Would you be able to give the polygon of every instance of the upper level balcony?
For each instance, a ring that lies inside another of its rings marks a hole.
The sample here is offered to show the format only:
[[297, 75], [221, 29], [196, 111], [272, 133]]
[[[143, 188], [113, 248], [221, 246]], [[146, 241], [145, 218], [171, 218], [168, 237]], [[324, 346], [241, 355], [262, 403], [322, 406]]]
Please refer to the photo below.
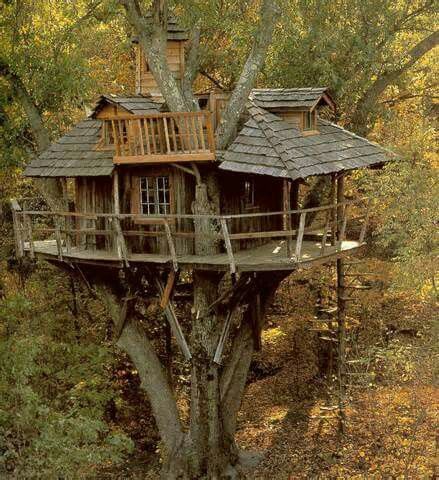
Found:
[[114, 164], [139, 164], [171, 162], [211, 161], [215, 159], [215, 141], [210, 112], [199, 111], [197, 112], [181, 112], [159, 113], [144, 115], [120, 115], [106, 118], [104, 122], [102, 142], [99, 148], [115, 148], [114, 160]]

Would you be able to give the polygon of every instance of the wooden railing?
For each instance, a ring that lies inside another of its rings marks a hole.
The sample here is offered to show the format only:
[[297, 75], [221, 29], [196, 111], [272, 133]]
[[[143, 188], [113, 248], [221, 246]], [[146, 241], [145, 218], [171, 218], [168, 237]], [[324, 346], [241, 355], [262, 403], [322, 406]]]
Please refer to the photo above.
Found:
[[114, 164], [124, 164], [154, 162], [175, 162], [215, 160], [215, 144], [210, 112], [201, 111], [199, 112], [182, 112], [160, 113], [148, 115], [134, 115], [116, 116], [105, 119], [105, 129], [114, 143], [115, 149]]
[[[303, 262], [303, 243], [306, 236], [313, 236], [313, 244], [320, 246], [318, 256], [322, 257], [334, 253], [346, 239], [346, 232], [350, 223], [356, 223], [358, 228], [356, 238], [349, 238], [360, 245], [364, 243], [369, 214], [369, 203], [366, 210], [362, 215], [354, 214], [353, 209], [366, 204], [365, 199], [336, 204], [297, 210], [229, 215], [167, 215], [153, 216], [130, 214], [59, 212], [43, 211], [22, 211], [16, 200], [12, 201], [12, 206], [17, 255], [22, 257], [27, 250], [31, 258], [35, 256], [35, 239], [50, 239], [56, 242], [57, 255], [60, 260], [76, 251], [96, 250], [97, 236], [106, 238], [104, 250], [112, 253], [127, 266], [132, 259], [129, 252], [127, 239], [134, 236], [161, 238], [165, 240], [174, 269], [178, 269], [179, 258], [175, 242], [177, 238], [196, 239], [201, 235], [204, 239], [222, 242], [224, 251], [227, 255], [231, 273], [237, 271], [235, 256], [239, 249], [233, 247], [234, 242], [251, 239], [274, 240], [284, 239], [285, 257], [292, 262]], [[244, 232], [236, 231], [231, 225], [237, 220], [257, 219], [263, 217], [278, 217], [283, 228], [277, 230]], [[194, 227], [192, 231], [181, 231], [178, 226], [180, 220], [190, 220], [198, 223], [204, 221], [210, 224], [210, 233], [197, 234]], [[140, 230], [125, 230], [120, 226], [124, 220], [132, 220], [134, 224], [143, 222], [158, 227], [156, 231]], [[85, 227], [76, 226], [75, 219], [85, 220], [90, 224]], [[83, 240], [85, 236], [96, 238], [88, 245]], [[98, 221], [104, 224], [103, 228], [97, 228]], [[313, 220], [309, 225], [306, 221], [310, 216]], [[37, 219], [46, 218], [45, 222]], [[291, 228], [295, 223], [298, 228]]]

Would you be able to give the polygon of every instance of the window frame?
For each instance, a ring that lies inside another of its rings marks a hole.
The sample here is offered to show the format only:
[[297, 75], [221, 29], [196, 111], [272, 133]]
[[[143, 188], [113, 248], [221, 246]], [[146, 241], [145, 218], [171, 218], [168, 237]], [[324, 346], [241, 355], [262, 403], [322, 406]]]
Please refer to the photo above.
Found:
[[[317, 131], [316, 126], [316, 114], [315, 110], [307, 110], [302, 113], [302, 131], [305, 132], [315, 132]], [[309, 121], [309, 125], [307, 125], [307, 121]]]
[[[165, 173], [152, 174], [150, 173], [146, 173], [143, 175], [139, 175], [136, 187], [138, 190], [137, 194], [138, 202], [138, 211], [140, 215], [150, 216], [167, 215], [172, 214], [172, 197], [170, 175]], [[144, 202], [144, 193], [146, 198]]]
[[242, 202], [244, 210], [254, 210], [259, 208], [256, 201], [256, 183], [254, 178], [251, 177], [244, 179], [243, 188]]

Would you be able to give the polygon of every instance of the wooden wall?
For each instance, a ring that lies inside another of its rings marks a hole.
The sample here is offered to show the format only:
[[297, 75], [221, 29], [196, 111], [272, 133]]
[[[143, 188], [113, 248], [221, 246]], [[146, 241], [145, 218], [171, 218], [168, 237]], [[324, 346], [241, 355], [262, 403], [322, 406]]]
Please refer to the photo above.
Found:
[[[150, 94], [153, 96], [157, 96], [162, 95], [152, 74], [149, 70], [142, 47], [137, 44], [136, 59], [136, 93], [145, 95]], [[168, 41], [167, 44], [166, 53], [169, 67], [174, 76], [177, 80], [181, 80], [184, 72], [184, 46], [185, 42], [181, 41]]]
[[[261, 175], [249, 175], [237, 173], [223, 172], [220, 177], [220, 181], [222, 186], [221, 203], [221, 214], [237, 214], [271, 212], [282, 210], [282, 179], [275, 178]], [[282, 215], [278, 216], [245, 218], [235, 219], [229, 222], [229, 227], [230, 233], [243, 233], [263, 231], [282, 230]], [[244, 182], [249, 179], [253, 179], [255, 188], [255, 206], [247, 209], [244, 204]], [[250, 239], [246, 240], [235, 240], [231, 242], [234, 249], [246, 249], [261, 245], [267, 241], [266, 239]]]

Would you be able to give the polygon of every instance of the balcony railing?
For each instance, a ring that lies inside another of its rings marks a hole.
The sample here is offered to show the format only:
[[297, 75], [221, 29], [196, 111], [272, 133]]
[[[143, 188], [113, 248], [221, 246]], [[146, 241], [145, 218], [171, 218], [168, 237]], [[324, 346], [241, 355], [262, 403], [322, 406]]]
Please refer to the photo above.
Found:
[[105, 130], [115, 147], [114, 164], [123, 164], [167, 162], [202, 161], [215, 160], [215, 144], [210, 112], [202, 112], [182, 112], [160, 113], [148, 115], [136, 115], [116, 116], [105, 119]]
[[[76, 257], [81, 258], [86, 251], [89, 259], [106, 260], [118, 260], [128, 266], [131, 261], [159, 261], [160, 257], [168, 257], [176, 270], [182, 258], [186, 264], [191, 262], [191, 256], [178, 253], [178, 242], [182, 239], [196, 241], [200, 234], [204, 240], [219, 242], [222, 248], [224, 260], [214, 260], [229, 266], [231, 272], [235, 273], [239, 267], [241, 253], [251, 250], [255, 252], [253, 262], [257, 262], [260, 249], [272, 242], [275, 248], [268, 248], [269, 253], [259, 257], [261, 263], [281, 262], [290, 264], [312, 261], [329, 256], [350, 248], [356, 248], [364, 243], [370, 208], [363, 209], [366, 205], [365, 199], [318, 207], [288, 211], [226, 215], [169, 215], [151, 216], [131, 214], [61, 212], [22, 210], [14, 199], [12, 205], [17, 256], [23, 256], [27, 251], [32, 258], [37, 253], [55, 255], [59, 259]], [[135, 254], [130, 251], [133, 237], [158, 240], [161, 246], [158, 252], [145, 251]], [[211, 234], [195, 233], [195, 223], [209, 222]], [[263, 223], [274, 218], [279, 220], [273, 224], [281, 226], [277, 230], [263, 228]], [[241, 241], [261, 241], [259, 250], [249, 244], [243, 248]], [[247, 230], [253, 220], [259, 222], [259, 228]], [[198, 255], [195, 262], [201, 262], [203, 258]], [[212, 260], [206, 254], [205, 264]], [[342, 245], [347, 241], [352, 242], [351, 246]], [[247, 253], [245, 262], [249, 262]]]

